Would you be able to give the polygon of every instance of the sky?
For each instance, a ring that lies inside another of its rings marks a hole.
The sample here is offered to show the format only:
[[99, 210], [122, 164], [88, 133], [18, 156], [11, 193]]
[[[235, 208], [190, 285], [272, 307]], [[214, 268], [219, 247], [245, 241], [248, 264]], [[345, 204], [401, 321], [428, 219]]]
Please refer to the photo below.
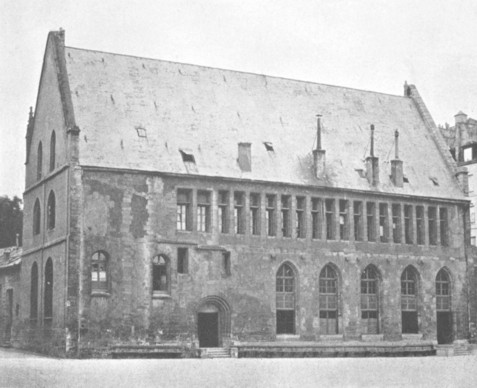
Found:
[[455, 114], [460, 110], [477, 119], [477, 1], [471, 0], [217, 0], [0, 0], [0, 195], [21, 196], [24, 190], [25, 137], [29, 107], [35, 105], [47, 33], [60, 28], [65, 29], [67, 46], [244, 71], [393, 94], [402, 95], [404, 82], [415, 84], [437, 124], [453, 123]]

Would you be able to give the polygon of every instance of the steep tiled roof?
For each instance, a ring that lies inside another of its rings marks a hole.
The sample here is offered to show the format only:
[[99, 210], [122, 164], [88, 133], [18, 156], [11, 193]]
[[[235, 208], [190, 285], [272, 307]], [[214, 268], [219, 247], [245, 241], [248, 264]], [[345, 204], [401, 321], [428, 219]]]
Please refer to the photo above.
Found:
[[[76, 122], [80, 130], [80, 164], [85, 165], [247, 179], [296, 184], [317, 185], [425, 196], [464, 198], [411, 98], [267, 76], [65, 47], [65, 57]], [[369, 124], [375, 124], [375, 153], [380, 162], [380, 184], [374, 189], [356, 170], [365, 169], [364, 158], [369, 155]], [[313, 175], [312, 151], [316, 138], [316, 114], [321, 114], [324, 128], [322, 138], [323, 147], [326, 151], [326, 181], [318, 181]], [[402, 188], [395, 187], [390, 180], [390, 161], [394, 156], [394, 132], [397, 128], [400, 132], [400, 158], [404, 163], [404, 175], [410, 181]], [[237, 162], [239, 142], [251, 142], [252, 172], [242, 172]], [[179, 149], [194, 154], [196, 168], [190, 169], [184, 164]], [[267, 151], [264, 142], [271, 142], [274, 151]]]

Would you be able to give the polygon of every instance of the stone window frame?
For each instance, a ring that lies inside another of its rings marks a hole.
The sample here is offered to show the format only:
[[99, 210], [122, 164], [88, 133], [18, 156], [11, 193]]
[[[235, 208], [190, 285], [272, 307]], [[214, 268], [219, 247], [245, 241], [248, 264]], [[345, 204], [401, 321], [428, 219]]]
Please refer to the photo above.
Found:
[[33, 208], [33, 235], [39, 235], [41, 232], [41, 207], [40, 202], [38, 198], [36, 198]]
[[197, 216], [197, 231], [202, 232], [209, 233], [211, 230], [211, 199], [212, 195], [210, 190], [198, 190], [196, 194], [197, 198], [197, 212], [196, 210]]
[[47, 206], [47, 210], [46, 214], [47, 220], [47, 229], [50, 230], [54, 230], [56, 225], [56, 198], [55, 194], [53, 190], [51, 190], [48, 197]]
[[226, 190], [219, 190], [218, 193], [218, 232], [224, 234], [229, 233], [230, 227], [229, 223], [230, 217], [230, 191]]
[[[104, 250], [96, 250], [91, 256], [91, 266], [90, 271], [91, 275], [90, 279], [91, 283], [91, 292], [92, 296], [99, 296], [110, 293], [110, 256], [108, 252]], [[100, 280], [103, 275], [104, 280]]]
[[189, 274], [189, 248], [185, 247], [178, 247], [177, 250], [177, 273], [180, 274]]
[[435, 279], [436, 305], [436, 311], [452, 312], [452, 279], [451, 274], [447, 267], [442, 267], [438, 272]]
[[339, 239], [342, 241], [348, 241], [350, 238], [350, 221], [349, 212], [350, 214], [349, 205], [349, 201], [346, 199], [338, 199], [339, 211]]
[[[164, 253], [158, 253], [152, 257], [151, 262], [151, 289], [153, 298], [169, 297], [171, 292], [171, 262], [169, 256]], [[165, 275], [165, 279], [161, 278]], [[159, 268], [163, 266], [163, 269]]]
[[250, 233], [255, 236], [261, 235], [261, 197], [260, 193], [252, 192], [249, 195], [250, 201], [249, 205], [250, 215]]

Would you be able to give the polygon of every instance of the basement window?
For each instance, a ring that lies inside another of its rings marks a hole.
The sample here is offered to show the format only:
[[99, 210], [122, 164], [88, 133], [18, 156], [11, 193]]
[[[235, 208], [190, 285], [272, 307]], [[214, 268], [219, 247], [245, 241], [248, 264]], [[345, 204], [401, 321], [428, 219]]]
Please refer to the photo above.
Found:
[[272, 152], [274, 152], [274, 148], [272, 143], [270, 142], [265, 142], [263, 143], [267, 151]]
[[431, 180], [434, 185], [435, 186], [439, 186], [439, 183], [437, 178], [435, 177], [429, 177], [430, 181]]
[[138, 137], [141, 138], [147, 138], [147, 132], [145, 128], [141, 126], [136, 126], [135, 128], [137, 132]]
[[182, 158], [183, 162], [186, 163], [191, 163], [195, 164], [195, 160], [194, 155], [190, 152], [185, 151], [181, 149], [178, 151], [180, 151]]

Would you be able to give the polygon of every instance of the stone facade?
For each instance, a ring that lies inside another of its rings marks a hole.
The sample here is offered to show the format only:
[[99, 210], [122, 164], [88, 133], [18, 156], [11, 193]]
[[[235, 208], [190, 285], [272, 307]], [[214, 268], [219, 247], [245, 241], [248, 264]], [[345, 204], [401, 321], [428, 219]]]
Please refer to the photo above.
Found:
[[[28, 123], [23, 257], [17, 285], [18, 311], [12, 344], [56, 354], [102, 356], [121, 351], [197, 355], [197, 348], [249, 346], [249, 353], [291, 341], [308, 350], [328, 341], [355, 342], [352, 349], [377, 341], [403, 347], [414, 341], [430, 350], [435, 343], [469, 338], [469, 285], [473, 260], [468, 251], [469, 217], [465, 171], [460, 171], [443, 147], [443, 141], [415, 86], [406, 84], [403, 97], [255, 75], [64, 47], [64, 31], [49, 33], [36, 108]], [[322, 120], [315, 125], [316, 108], [325, 114]], [[415, 155], [426, 148], [426, 159]], [[391, 161], [389, 149], [396, 149]]]

